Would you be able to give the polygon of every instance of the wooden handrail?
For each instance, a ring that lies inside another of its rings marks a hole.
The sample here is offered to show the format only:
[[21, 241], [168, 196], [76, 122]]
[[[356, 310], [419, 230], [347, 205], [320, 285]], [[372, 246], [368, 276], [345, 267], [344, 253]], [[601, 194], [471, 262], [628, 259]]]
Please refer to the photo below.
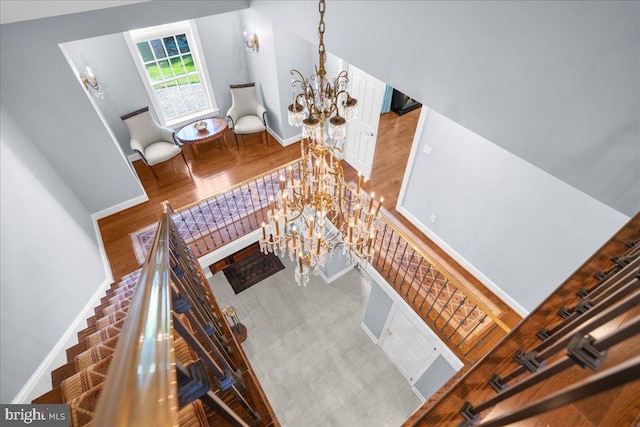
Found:
[[171, 320], [171, 299], [169, 283], [169, 237], [168, 212], [165, 208], [149, 254], [143, 266], [139, 279], [109, 370], [114, 375], [108, 375], [92, 421], [92, 426], [146, 426], [153, 427], [178, 425], [178, 406], [174, 352], [172, 351]]

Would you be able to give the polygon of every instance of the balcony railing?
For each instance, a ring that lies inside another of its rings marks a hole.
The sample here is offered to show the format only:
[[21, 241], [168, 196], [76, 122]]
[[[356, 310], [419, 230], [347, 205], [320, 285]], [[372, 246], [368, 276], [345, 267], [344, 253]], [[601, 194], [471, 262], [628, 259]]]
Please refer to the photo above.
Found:
[[[372, 265], [402, 297], [464, 362], [472, 364], [501, 339], [510, 329], [499, 317], [501, 313], [492, 303], [462, 286], [444, 269], [431, 259], [409, 238], [382, 216], [383, 224], [376, 236], [374, 245], [376, 249]], [[278, 197], [280, 175], [287, 176], [289, 165], [293, 168], [294, 174], [299, 175], [301, 160], [296, 160], [195, 203], [176, 209], [173, 216], [180, 234], [198, 256], [202, 256], [260, 228], [263, 222], [268, 222], [267, 209], [269, 197]], [[343, 197], [347, 202], [352, 199], [352, 189], [345, 185]]]

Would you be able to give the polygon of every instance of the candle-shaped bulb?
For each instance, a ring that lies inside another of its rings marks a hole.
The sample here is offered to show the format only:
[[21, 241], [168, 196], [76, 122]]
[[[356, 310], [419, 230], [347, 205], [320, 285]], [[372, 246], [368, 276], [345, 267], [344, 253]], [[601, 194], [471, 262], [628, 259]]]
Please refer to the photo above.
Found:
[[320, 255], [321, 237], [322, 237], [320, 233], [318, 233], [317, 238], [317, 252], [316, 250], [317, 255]]
[[298, 257], [300, 273], [302, 273], [303, 269], [303, 256], [302, 252], [298, 252]]
[[263, 240], [266, 240], [266, 225], [263, 221], [261, 225], [262, 229]]

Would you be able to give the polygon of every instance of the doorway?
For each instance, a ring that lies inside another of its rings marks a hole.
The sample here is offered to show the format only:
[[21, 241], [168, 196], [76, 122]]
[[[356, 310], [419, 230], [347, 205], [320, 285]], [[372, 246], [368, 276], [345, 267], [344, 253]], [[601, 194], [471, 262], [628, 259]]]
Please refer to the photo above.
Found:
[[[370, 178], [369, 188], [375, 189], [376, 198], [384, 197], [383, 207], [389, 211], [394, 211], [399, 195], [422, 108], [414, 105], [410, 108], [394, 108], [390, 112], [381, 113], [384, 92], [387, 85], [383, 82], [361, 70], [349, 64], [348, 69], [350, 80], [350, 92], [358, 101], [358, 115], [347, 122], [349, 127], [344, 148], [346, 161], [351, 168], [345, 168], [345, 177], [355, 183], [357, 172]], [[400, 94], [405, 98], [409, 100], [413, 101], [410, 97]]]
[[407, 380], [413, 385], [420, 377], [423, 373], [439, 355], [436, 345], [423, 329], [416, 326], [412, 320], [401, 310], [394, 306], [388, 320], [380, 346], [385, 353], [396, 366]]

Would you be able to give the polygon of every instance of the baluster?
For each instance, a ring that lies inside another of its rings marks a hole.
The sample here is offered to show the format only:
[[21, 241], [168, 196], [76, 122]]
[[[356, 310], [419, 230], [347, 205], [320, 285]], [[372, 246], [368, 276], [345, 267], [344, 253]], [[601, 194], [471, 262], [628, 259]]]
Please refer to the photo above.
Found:
[[422, 277], [420, 284], [416, 290], [416, 292], [413, 297], [412, 301], [412, 305], [414, 305], [415, 301], [419, 294], [424, 284], [424, 283], [428, 276], [431, 270], [431, 265], [430, 263], [427, 267], [427, 268]]
[[421, 311], [424, 304], [427, 298], [430, 294], [432, 289], [439, 277], [440, 273], [439, 271], [438, 272], [437, 270], [434, 278], [430, 285], [430, 286], [425, 295], [422, 302], [419, 307], [419, 311]]
[[416, 251], [413, 249], [404, 274], [401, 280], [400, 284], [400, 288], [398, 289], [398, 293], [402, 295], [402, 287], [405, 282], [406, 276], [411, 267]]
[[203, 253], [199, 246], [197, 240], [193, 234], [184, 217], [184, 213], [185, 211], [178, 212], [178, 213], [190, 237], [190, 239], [194, 244], [194, 245], [198, 251], [199, 256]]
[[475, 303], [474, 306], [471, 311], [469, 311], [465, 317], [458, 323], [458, 325], [451, 335], [449, 335], [447, 339], [450, 340], [453, 335], [457, 333], [458, 329], [465, 323], [473, 312], [477, 309], [479, 310], [478, 306]]
[[[217, 223], [215, 220], [214, 209], [211, 205], [209, 199], [206, 199], [205, 201], [209, 210], [210, 214], [211, 212], [212, 221], [214, 221], [215, 228], [219, 235], [219, 228]], [[218, 246], [215, 241], [214, 232], [210, 230], [209, 236], [213, 244], [214, 248], [218, 247]]]
[[421, 257], [412, 278], [408, 285], [406, 292], [404, 296], [405, 300], [407, 300], [409, 296], [409, 291], [413, 288], [413, 284], [416, 278], [418, 277], [420, 270], [421, 265], [424, 259], [425, 258]]
[[394, 288], [396, 287], [397, 279], [403, 263], [404, 262], [404, 258], [406, 254], [409, 245], [406, 241], [405, 243], [405, 247], [402, 255], [400, 258], [400, 260], [397, 269], [396, 274], [394, 278], [393, 283]]
[[484, 323], [487, 317], [487, 316], [486, 312], [482, 317], [477, 320], [474, 326], [462, 339], [455, 347], [457, 348], [455, 349], [460, 349], [460, 347], [467, 339], [470, 335], [472, 335], [479, 326]]
[[430, 306], [425, 315], [425, 319], [428, 320], [428, 316], [437, 302], [438, 302], [440, 296], [448, 283], [448, 279], [445, 279], [437, 295], [434, 299]]
[[433, 321], [434, 326], [437, 326], [437, 319], [441, 316], [443, 312], [448, 306], [454, 295], [457, 293], [458, 289], [456, 288], [455, 288], [453, 293], [452, 293], [447, 301], [442, 307], [435, 319]]

